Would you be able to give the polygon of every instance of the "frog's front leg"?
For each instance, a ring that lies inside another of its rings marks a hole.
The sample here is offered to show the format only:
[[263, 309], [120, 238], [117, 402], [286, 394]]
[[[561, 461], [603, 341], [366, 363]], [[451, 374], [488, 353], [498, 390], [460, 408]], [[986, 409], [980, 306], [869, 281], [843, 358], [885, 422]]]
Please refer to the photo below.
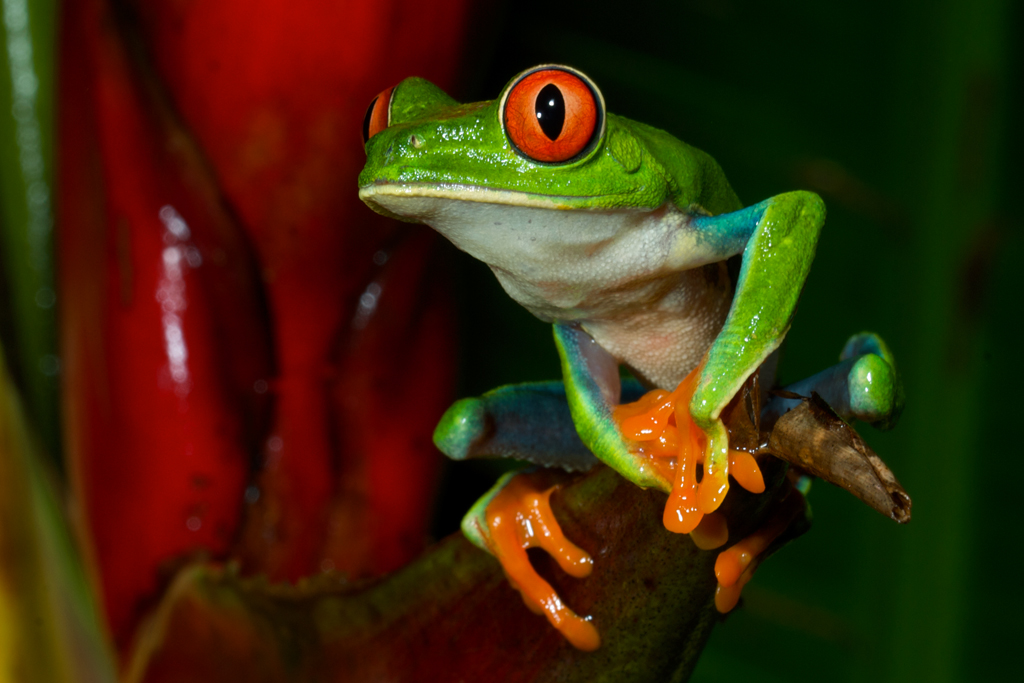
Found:
[[[554, 335], [561, 361], [566, 394], [572, 419], [581, 440], [599, 459], [630, 481], [643, 488], [655, 488], [670, 494], [663, 518], [666, 528], [678, 533], [689, 533], [700, 548], [711, 549], [724, 543], [727, 536], [725, 521], [715, 515], [707, 516], [696, 508], [696, 478], [694, 468], [699, 460], [698, 447], [699, 434], [688, 414], [689, 397], [695, 387], [698, 372], [692, 372], [675, 391], [656, 390], [645, 395], [640, 402], [627, 407], [626, 414], [620, 404], [620, 383], [617, 361], [578, 326], [555, 324]], [[735, 475], [745, 488], [757, 493], [764, 491], [764, 484], [754, 458], [746, 453], [731, 452], [728, 457], [738, 459]], [[629, 381], [630, 392], [636, 391], [636, 381]], [[623, 390], [621, 399], [630, 399]]]
[[[667, 529], [688, 534], [721, 504], [729, 488], [730, 461], [740, 465], [734, 476], [744, 487], [756, 492], [764, 485], [750, 454], [730, 450], [728, 433], [721, 419], [722, 412], [751, 374], [779, 347], [785, 337], [812, 260], [825, 215], [823, 202], [813, 193], [795, 192], [780, 195], [745, 209], [727, 214], [693, 217], [687, 229], [678, 232], [672, 251], [671, 267], [682, 270], [743, 254], [735, 293], [726, 320], [698, 367], [673, 391], [651, 392], [641, 407], [627, 406], [617, 412], [619, 429], [608, 429], [609, 420], [600, 405], [610, 403], [609, 391], [595, 391], [595, 377], [609, 375], [603, 364], [589, 362], [590, 347], [578, 338], [583, 333], [556, 325], [567, 388], [578, 387], [578, 394], [591, 397], [573, 404], [573, 392], [569, 394], [573, 417], [584, 441], [598, 457], [635, 483], [671, 491], [664, 518]], [[698, 485], [697, 466], [702, 463], [705, 472]], [[657, 457], [643, 458], [638, 450]], [[624, 435], [631, 443], [624, 447]]]
[[727, 214], [697, 217], [693, 222], [699, 241], [703, 239], [724, 256], [735, 254], [742, 243], [742, 262], [731, 308], [721, 331], [707, 352], [689, 406], [693, 420], [706, 436], [704, 455], [704, 476], [699, 485], [698, 504], [700, 511], [706, 514], [718, 509], [728, 490], [729, 452], [728, 433], [719, 415], [747, 379], [771, 353], [780, 346], [788, 330], [814, 254], [819, 233], [825, 219], [825, 206], [814, 193], [799, 191], [779, 195], [746, 209]]
[[577, 325], [554, 324], [554, 336], [562, 367], [566, 396], [573, 423], [584, 445], [598, 458], [635, 484], [643, 488], [656, 488], [669, 493], [673, 487], [670, 473], [654, 465], [651, 460], [631, 449], [618, 426], [613, 412], [622, 400], [622, 384], [619, 374], [619, 362], [586, 332]]

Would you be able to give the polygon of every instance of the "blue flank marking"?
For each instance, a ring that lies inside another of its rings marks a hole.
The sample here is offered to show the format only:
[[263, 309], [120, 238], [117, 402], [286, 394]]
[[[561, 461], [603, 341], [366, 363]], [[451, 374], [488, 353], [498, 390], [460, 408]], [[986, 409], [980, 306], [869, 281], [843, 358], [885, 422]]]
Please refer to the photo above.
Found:
[[872, 353], [886, 360], [890, 365], [894, 365], [894, 361], [891, 360], [891, 356], [883, 346], [880, 337], [873, 333], [861, 333], [851, 337], [845, 345], [840, 357], [843, 358], [849, 358], [858, 357], [863, 354]]
[[702, 244], [709, 244], [716, 254], [721, 254], [723, 259], [742, 252], [773, 199], [769, 198], [757, 204], [734, 212], [712, 216], [700, 216], [692, 220], [692, 224], [698, 233], [698, 238]]

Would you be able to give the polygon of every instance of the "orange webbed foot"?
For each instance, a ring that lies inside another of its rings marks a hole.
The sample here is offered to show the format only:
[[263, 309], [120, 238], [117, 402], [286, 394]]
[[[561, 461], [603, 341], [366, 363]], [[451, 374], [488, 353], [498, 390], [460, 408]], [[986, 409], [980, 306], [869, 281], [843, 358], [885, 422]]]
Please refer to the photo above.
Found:
[[732, 474], [740, 486], [753, 493], [762, 493], [766, 487], [755, 458], [745, 451], [730, 450], [725, 467], [699, 472], [699, 466], [705, 463], [708, 438], [692, 419], [689, 406], [702, 370], [700, 366], [694, 369], [673, 392], [657, 389], [649, 392], [636, 402], [618, 406], [612, 414], [623, 436], [634, 444], [634, 452], [649, 458], [652, 464], [672, 486], [663, 519], [666, 528], [677, 533], [692, 533], [701, 524], [704, 516], [718, 509], [728, 490], [728, 475]]
[[485, 515], [490, 532], [491, 550], [500, 562], [510, 582], [521, 594], [526, 605], [534, 612], [541, 614], [578, 649], [592, 651], [600, 647], [600, 635], [591, 621], [578, 615], [564, 604], [552, 586], [537, 573], [528, 559], [527, 549], [537, 547], [543, 549], [552, 556], [563, 570], [577, 578], [584, 578], [592, 572], [593, 562], [590, 556], [564, 536], [550, 506], [550, 496], [558, 487], [545, 485], [541, 478], [532, 473], [518, 475], [509, 480], [486, 507]]
[[793, 521], [805, 510], [806, 504], [802, 494], [793, 487], [781, 502], [779, 502], [769, 518], [760, 528], [731, 547], [719, 554], [716, 561], [715, 570], [718, 585], [715, 598], [716, 608], [723, 613], [729, 612], [738, 602], [742, 589], [752, 576], [759, 562], [759, 558], [778, 537], [783, 534]]

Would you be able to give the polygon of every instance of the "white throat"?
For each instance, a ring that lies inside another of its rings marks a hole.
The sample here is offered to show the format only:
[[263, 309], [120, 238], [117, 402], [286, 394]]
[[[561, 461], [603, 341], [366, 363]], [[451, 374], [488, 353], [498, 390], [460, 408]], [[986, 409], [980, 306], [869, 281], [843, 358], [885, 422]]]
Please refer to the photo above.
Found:
[[608, 351], [658, 385], [674, 385], [697, 363], [723, 323], [732, 290], [724, 274], [710, 283], [703, 266], [721, 258], [702, 245], [688, 215], [670, 203], [656, 209], [573, 210], [558, 199], [515, 192], [409, 185], [379, 185], [361, 189], [360, 197], [398, 215], [428, 224], [464, 251], [489, 265], [508, 294], [540, 319], [551, 322], [580, 322]]

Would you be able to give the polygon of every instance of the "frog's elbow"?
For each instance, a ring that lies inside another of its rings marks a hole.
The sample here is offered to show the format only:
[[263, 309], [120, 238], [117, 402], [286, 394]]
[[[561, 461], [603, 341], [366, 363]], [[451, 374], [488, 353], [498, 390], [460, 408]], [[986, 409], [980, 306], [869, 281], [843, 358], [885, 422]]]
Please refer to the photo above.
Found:
[[824, 200], [817, 194], [811, 191], [803, 190], [797, 190], [777, 195], [776, 200], [783, 199], [788, 202], [798, 206], [801, 217], [809, 220], [820, 225], [824, 223], [826, 216], [826, 206]]

